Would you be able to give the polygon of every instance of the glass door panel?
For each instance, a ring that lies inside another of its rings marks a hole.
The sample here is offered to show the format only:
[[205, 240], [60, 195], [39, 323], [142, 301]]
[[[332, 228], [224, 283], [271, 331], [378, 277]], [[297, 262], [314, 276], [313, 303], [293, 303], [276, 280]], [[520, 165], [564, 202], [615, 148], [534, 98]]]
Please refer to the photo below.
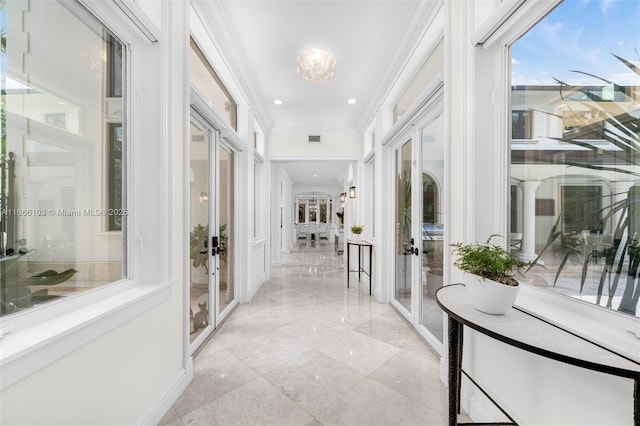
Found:
[[414, 244], [411, 237], [412, 221], [412, 186], [411, 182], [412, 148], [412, 143], [410, 139], [395, 151], [395, 175], [396, 197], [395, 220], [395, 277], [394, 300], [404, 307], [408, 312], [412, 312], [411, 296], [412, 292], [411, 283]]
[[225, 309], [229, 307], [235, 299], [234, 274], [235, 223], [234, 219], [235, 215], [235, 159], [234, 152], [221, 145], [218, 152], [219, 183], [218, 192], [219, 208], [218, 215], [219, 231], [218, 235], [219, 241], [218, 260], [219, 264], [218, 277], [218, 296], [217, 294], [219, 319], [227, 315]]
[[211, 266], [209, 244], [208, 246], [209, 236], [210, 212], [209, 205], [210, 181], [210, 160], [211, 130], [193, 120], [190, 125], [189, 144], [189, 200], [190, 262], [189, 289], [190, 317], [190, 343], [193, 344], [204, 333], [209, 329], [210, 320], [209, 309], [211, 305], [210, 294]]
[[444, 136], [443, 115], [441, 115], [421, 130], [421, 163], [422, 197], [421, 213], [422, 243], [420, 319], [420, 324], [424, 327], [441, 343], [443, 338], [443, 315], [435, 300], [435, 291], [443, 285], [444, 223], [444, 204], [442, 195], [444, 179]]

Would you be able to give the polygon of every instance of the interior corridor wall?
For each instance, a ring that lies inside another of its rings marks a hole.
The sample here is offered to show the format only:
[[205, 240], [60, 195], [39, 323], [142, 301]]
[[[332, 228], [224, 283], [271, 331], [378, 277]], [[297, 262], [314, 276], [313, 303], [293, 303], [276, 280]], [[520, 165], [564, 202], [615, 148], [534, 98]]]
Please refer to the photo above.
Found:
[[[113, 319], [104, 320], [105, 329], [94, 335], [91, 341], [55, 360], [55, 351], [48, 354], [52, 362], [0, 392], [1, 406], [0, 423], [8, 425], [32, 424], [49, 425], [97, 425], [156, 424], [189, 380], [185, 355], [186, 323], [184, 314], [183, 265], [188, 253], [180, 242], [185, 240], [183, 233], [184, 207], [181, 195], [188, 182], [184, 178], [183, 161], [188, 119], [188, 93], [185, 46], [189, 46], [186, 13], [187, 2], [146, 2], [154, 11], [152, 18], [145, 17], [145, 21], [154, 22], [161, 40], [135, 52], [142, 61], [133, 64], [133, 71], [145, 79], [133, 79], [134, 111], [140, 131], [135, 136], [152, 138], [167, 162], [164, 180], [153, 182], [152, 192], [164, 193], [165, 213], [173, 225], [155, 235], [147, 235], [145, 226], [131, 230], [137, 234], [137, 244], [157, 242], [163, 257], [155, 259], [155, 263], [168, 272], [167, 281], [171, 288], [169, 298], [123, 323], [118, 320], [125, 314], [119, 311], [109, 313]], [[98, 16], [107, 13], [110, 22], [127, 28], [129, 21], [114, 3], [92, 2]], [[148, 281], [147, 285], [161, 285], [166, 283]], [[138, 32], [139, 41], [145, 36]], [[169, 259], [169, 265], [162, 259]]]
[[[291, 128], [275, 127], [270, 131], [269, 142], [270, 155], [272, 159], [281, 159], [285, 158], [324, 159], [334, 158], [339, 159], [349, 159], [358, 158], [361, 154], [361, 139], [359, 133], [353, 128], [333, 128], [329, 127], [320, 129], [314, 128]], [[321, 137], [321, 143], [310, 143], [307, 138], [311, 135], [317, 135]]]

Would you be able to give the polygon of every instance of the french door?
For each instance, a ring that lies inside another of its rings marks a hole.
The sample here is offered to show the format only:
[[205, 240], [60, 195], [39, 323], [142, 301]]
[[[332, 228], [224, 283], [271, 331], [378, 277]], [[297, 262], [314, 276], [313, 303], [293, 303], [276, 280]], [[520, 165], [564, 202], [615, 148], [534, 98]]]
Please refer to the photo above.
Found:
[[191, 353], [196, 351], [236, 304], [234, 263], [235, 249], [235, 155], [232, 149], [224, 145], [217, 130], [205, 120], [194, 112], [191, 117], [189, 137], [189, 189], [188, 193], [190, 250], [189, 255], [189, 340]]
[[445, 244], [445, 198], [444, 126], [441, 96], [436, 95], [414, 126], [410, 126], [392, 142], [394, 205], [394, 280], [392, 304], [420, 332], [436, 351], [441, 352], [443, 333], [443, 315], [435, 300], [434, 293], [443, 285], [444, 279], [443, 259], [447, 248]]

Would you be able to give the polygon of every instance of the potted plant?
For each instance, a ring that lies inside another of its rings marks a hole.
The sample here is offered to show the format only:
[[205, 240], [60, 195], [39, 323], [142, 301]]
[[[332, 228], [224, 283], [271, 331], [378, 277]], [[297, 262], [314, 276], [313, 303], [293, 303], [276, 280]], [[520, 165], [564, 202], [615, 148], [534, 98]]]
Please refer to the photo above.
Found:
[[357, 225], [355, 224], [351, 226], [351, 231], [354, 236], [355, 241], [359, 241], [364, 228], [364, 225]]
[[506, 313], [515, 301], [520, 289], [519, 282], [513, 277], [522, 268], [527, 265], [511, 253], [500, 246], [492, 243], [492, 239], [499, 235], [493, 234], [482, 244], [477, 243], [465, 245], [458, 243], [452, 244], [454, 248], [452, 254], [458, 256], [453, 264], [461, 270], [467, 273], [465, 281], [470, 292], [471, 301], [474, 307], [480, 311], [487, 313], [500, 315]]

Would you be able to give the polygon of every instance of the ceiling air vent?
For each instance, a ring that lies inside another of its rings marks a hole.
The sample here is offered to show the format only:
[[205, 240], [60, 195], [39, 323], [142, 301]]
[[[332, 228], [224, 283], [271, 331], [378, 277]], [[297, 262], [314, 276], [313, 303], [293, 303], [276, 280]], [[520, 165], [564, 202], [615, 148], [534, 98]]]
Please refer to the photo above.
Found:
[[321, 136], [319, 135], [309, 135], [308, 138], [308, 143], [320, 143], [321, 141]]

